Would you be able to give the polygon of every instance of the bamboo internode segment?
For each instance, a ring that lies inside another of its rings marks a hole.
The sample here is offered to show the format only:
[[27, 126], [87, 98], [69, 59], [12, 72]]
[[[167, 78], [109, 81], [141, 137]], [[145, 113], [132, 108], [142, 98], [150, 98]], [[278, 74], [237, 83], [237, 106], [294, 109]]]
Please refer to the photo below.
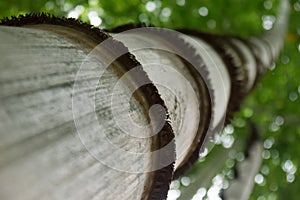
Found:
[[[0, 107], [1, 119], [0, 129], [1, 139], [0, 146], [1, 152], [0, 176], [1, 186], [0, 193], [1, 199], [62, 199], [86, 198], [107, 199], [163, 199], [166, 195], [172, 175], [175, 149], [172, 130], [165, 115], [165, 106], [156, 89], [138, 63], [121, 43], [111, 39], [108, 35], [98, 30], [84, 29], [84, 25], [47, 18], [42, 24], [36, 25], [32, 23], [26, 24], [26, 28], [1, 26], [1, 68], [0, 91], [1, 103]], [[126, 72], [138, 68], [137, 76], [128, 75], [125, 79], [120, 81], [120, 76]], [[92, 49], [105, 39], [109, 40], [109, 45], [102, 48], [98, 48], [91, 53]], [[120, 127], [118, 119], [128, 119], [128, 127]], [[133, 91], [139, 80], [147, 81], [147, 84]], [[160, 119], [160, 128], [154, 135], [156, 119]], [[160, 110], [155, 110], [149, 114], [149, 109], [154, 105], [159, 106]], [[139, 128], [133, 129], [132, 124], [143, 127], [143, 132], [137, 132]], [[124, 133], [124, 128], [130, 131], [130, 133]], [[117, 52], [122, 54], [115, 58]], [[130, 123], [130, 119], [135, 121]]]
[[211, 129], [216, 129], [218, 125], [222, 123], [226, 114], [227, 106], [228, 106], [231, 87], [230, 77], [225, 64], [222, 59], [218, 52], [214, 50], [212, 46], [204, 40], [200, 38], [193, 36], [183, 35], [183, 38], [187, 43], [195, 48], [197, 53], [203, 57], [204, 62], [207, 67], [208, 72], [208, 78], [212, 84], [210, 89], [213, 96], [213, 118], [211, 122]]

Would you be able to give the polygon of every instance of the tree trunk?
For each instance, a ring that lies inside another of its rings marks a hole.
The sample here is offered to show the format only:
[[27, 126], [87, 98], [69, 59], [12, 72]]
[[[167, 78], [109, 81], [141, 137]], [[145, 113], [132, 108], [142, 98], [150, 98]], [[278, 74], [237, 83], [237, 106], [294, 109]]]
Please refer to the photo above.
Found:
[[[42, 14], [2, 20], [0, 30], [0, 55], [1, 59], [0, 70], [0, 120], [0, 180], [1, 184], [0, 195], [2, 199], [140, 199], [165, 199], [171, 179], [180, 176], [197, 160], [202, 147], [224, 124], [229, 122], [233, 112], [237, 110], [242, 99], [253, 87], [258, 77], [277, 55], [280, 48], [281, 42], [272, 43], [273, 39], [281, 41], [285, 31], [274, 34], [270, 33], [262, 38], [246, 40], [235, 37], [210, 35], [187, 30], [178, 30], [183, 33], [168, 30], [142, 27], [131, 30], [132, 26], [123, 26], [113, 30], [112, 37], [99, 30], [73, 20], [61, 19]], [[268, 54], [269, 45], [273, 53]], [[259, 41], [267, 41], [263, 45]]]

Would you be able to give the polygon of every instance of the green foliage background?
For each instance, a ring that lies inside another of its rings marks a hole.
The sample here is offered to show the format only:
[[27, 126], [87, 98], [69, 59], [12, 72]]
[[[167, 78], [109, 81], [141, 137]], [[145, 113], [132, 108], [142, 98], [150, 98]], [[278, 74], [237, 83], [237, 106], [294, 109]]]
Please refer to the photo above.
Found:
[[[272, 146], [265, 145], [264, 159], [261, 172], [264, 177], [263, 183], [257, 184], [250, 199], [281, 199], [298, 200], [300, 193], [300, 181], [298, 168], [300, 163], [300, 71], [300, 0], [291, 0], [291, 15], [288, 32], [283, 50], [278, 60], [245, 101], [242, 109], [236, 116], [233, 122], [236, 137], [248, 131], [244, 121], [250, 118], [259, 126], [259, 130], [264, 140], [275, 141]], [[168, 28], [187, 28], [214, 33], [239, 35], [244, 37], [263, 33], [262, 16], [271, 15], [276, 15], [278, 0], [272, 0], [201, 0], [170, 0], [166, 1], [154, 0], [155, 10], [150, 11], [145, 8], [149, 0], [48, 0], [0, 0], [0, 18], [8, 16], [34, 12], [47, 12], [61, 16], [67, 16], [73, 10], [80, 10], [79, 19], [89, 22], [88, 12], [94, 11], [98, 14], [102, 21], [100, 28], [110, 28], [131, 22], [142, 22]], [[292, 161], [293, 165], [294, 177], [293, 181], [287, 182], [287, 174], [283, 169], [285, 161]], [[202, 6], [208, 9], [207, 16], [201, 16], [198, 11]]]

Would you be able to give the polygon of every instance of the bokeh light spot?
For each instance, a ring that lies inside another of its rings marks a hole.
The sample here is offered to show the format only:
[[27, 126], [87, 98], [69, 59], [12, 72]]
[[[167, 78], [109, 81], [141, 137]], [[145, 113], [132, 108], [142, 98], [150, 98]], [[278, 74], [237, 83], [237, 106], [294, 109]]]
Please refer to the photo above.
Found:
[[205, 7], [200, 7], [198, 11], [199, 13], [199, 15], [203, 16], [203, 17], [208, 15], [208, 9]]

